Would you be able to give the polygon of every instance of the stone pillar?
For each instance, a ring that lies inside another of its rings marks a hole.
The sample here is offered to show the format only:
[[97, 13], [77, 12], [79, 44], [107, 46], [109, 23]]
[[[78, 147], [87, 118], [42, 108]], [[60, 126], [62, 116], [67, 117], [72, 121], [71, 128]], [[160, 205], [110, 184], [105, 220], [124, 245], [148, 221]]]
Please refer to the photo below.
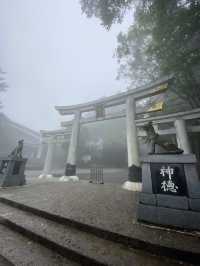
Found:
[[176, 131], [176, 135], [178, 146], [178, 147], [184, 151], [184, 154], [190, 154], [191, 152], [191, 147], [189, 141], [188, 135], [187, 133], [186, 124], [185, 120], [181, 119], [177, 119], [174, 123]]
[[79, 136], [80, 126], [80, 122], [81, 112], [78, 110], [77, 110], [74, 115], [74, 120], [72, 128], [72, 132], [69, 146], [68, 153], [67, 162], [65, 172], [65, 176], [76, 176], [76, 156]]
[[141, 189], [141, 169], [139, 155], [139, 146], [137, 134], [137, 129], [135, 120], [136, 112], [136, 106], [134, 98], [130, 95], [127, 99], [126, 104], [126, 126], [127, 142], [128, 162], [128, 171], [129, 171], [128, 175], [128, 179], [129, 180], [124, 183], [123, 188], [130, 190], [136, 191], [140, 191]]
[[48, 140], [47, 145], [48, 143], [47, 148], [47, 152], [44, 165], [43, 173], [40, 177], [46, 176], [50, 177], [53, 175], [51, 174], [52, 168], [53, 157], [55, 150], [55, 146], [56, 144], [54, 139], [52, 138]]
[[36, 157], [37, 159], [41, 159], [44, 149], [44, 144], [42, 140], [39, 145]]
[[154, 129], [157, 134], [159, 130], [159, 128], [158, 124], [153, 124]]

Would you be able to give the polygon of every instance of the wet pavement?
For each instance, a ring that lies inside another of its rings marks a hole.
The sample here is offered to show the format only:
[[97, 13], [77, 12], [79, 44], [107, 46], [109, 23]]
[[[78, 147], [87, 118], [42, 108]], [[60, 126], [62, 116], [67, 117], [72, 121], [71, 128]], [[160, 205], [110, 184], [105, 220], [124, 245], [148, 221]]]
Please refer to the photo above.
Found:
[[74, 263], [61, 256], [39, 244], [25, 237], [20, 234], [9, 229], [5, 225], [0, 225], [0, 254], [4, 256], [0, 256], [0, 266], [47, 266], [45, 265], [52, 266], [78, 266], [79, 264]]
[[50, 181], [44, 180], [39, 183], [35, 179], [35, 183], [29, 183], [24, 187], [1, 189], [0, 194], [2, 196], [41, 210], [74, 220], [123, 235], [149, 242], [150, 243], [177, 249], [196, 253], [200, 253], [200, 234], [197, 232], [184, 232], [142, 224], [137, 222], [137, 209], [138, 193], [127, 191], [121, 188], [121, 185], [108, 183], [103, 185], [91, 184], [86, 181], [81, 181], [76, 183], [70, 182], [57, 182], [57, 178]]

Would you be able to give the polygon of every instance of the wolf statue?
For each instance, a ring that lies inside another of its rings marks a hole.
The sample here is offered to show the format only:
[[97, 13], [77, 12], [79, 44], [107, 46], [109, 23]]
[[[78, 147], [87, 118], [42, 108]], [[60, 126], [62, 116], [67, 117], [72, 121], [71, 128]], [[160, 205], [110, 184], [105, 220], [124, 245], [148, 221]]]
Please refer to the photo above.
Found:
[[156, 145], [157, 145], [164, 149], [166, 151], [162, 153], [173, 154], [182, 154], [183, 152], [183, 150], [179, 148], [175, 144], [163, 141], [160, 137], [159, 134], [156, 133], [154, 128], [152, 124], [152, 122], [150, 122], [143, 126], [142, 125], [142, 129], [146, 132], [147, 136], [145, 138], [145, 142], [150, 144], [150, 154], [155, 154], [156, 152]]
[[22, 139], [23, 140], [19, 140], [18, 143], [17, 147], [7, 156], [10, 158], [14, 158], [18, 159], [16, 158], [22, 159], [22, 155], [24, 140]]

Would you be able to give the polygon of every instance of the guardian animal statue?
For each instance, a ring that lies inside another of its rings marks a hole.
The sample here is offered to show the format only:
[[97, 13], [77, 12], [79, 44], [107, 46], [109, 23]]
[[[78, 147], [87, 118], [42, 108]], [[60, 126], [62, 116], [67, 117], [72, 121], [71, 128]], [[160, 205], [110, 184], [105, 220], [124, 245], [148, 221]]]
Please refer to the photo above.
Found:
[[25, 173], [25, 167], [27, 160], [27, 159], [22, 157], [23, 145], [24, 140], [19, 140], [18, 143], [17, 147], [6, 157], [0, 158], [0, 186], [3, 187], [16, 186], [23, 185], [26, 183], [25, 176], [24, 171]]
[[150, 146], [151, 148], [149, 153], [151, 154], [155, 154], [156, 152], [156, 145], [160, 146], [161, 147], [166, 151], [162, 153], [179, 154], [183, 153], [183, 150], [178, 148], [175, 144], [163, 141], [162, 139], [161, 141], [159, 134], [155, 132], [154, 128], [151, 121], [149, 123], [143, 126], [142, 129], [146, 132], [147, 136], [145, 138], [145, 142], [150, 144]]
[[24, 140], [22, 139], [23, 140], [19, 140], [18, 143], [17, 147], [10, 153], [11, 154], [7, 156], [10, 158], [17, 158], [22, 159], [22, 155], [23, 147]]
[[[13, 159], [22, 159], [22, 155], [23, 145], [24, 140], [19, 140], [18, 143], [17, 147], [8, 155], [8, 158]], [[8, 161], [4, 160], [1, 160], [0, 163], [0, 174], [3, 174], [8, 166]]]

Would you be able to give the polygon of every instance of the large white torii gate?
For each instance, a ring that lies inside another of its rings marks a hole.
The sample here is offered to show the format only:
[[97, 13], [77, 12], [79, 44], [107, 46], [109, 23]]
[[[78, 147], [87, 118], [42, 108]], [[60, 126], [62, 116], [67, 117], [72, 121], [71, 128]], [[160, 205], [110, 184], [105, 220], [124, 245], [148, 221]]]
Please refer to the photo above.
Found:
[[96, 120], [101, 119], [104, 115], [104, 110], [109, 107], [124, 104], [126, 104], [126, 130], [127, 140], [128, 162], [128, 167], [129, 171], [128, 180], [124, 185], [124, 188], [135, 190], [140, 190], [141, 186], [141, 169], [140, 165], [138, 144], [136, 122], [136, 101], [159, 94], [163, 93], [167, 90], [168, 84], [172, 77], [166, 77], [158, 81], [142, 87], [134, 89], [98, 100], [92, 101], [87, 103], [74, 105], [70, 106], [56, 106], [55, 109], [62, 115], [74, 115], [71, 138], [68, 153], [65, 172], [65, 176], [76, 176], [76, 157], [80, 126], [81, 114], [85, 112], [94, 111], [96, 112]]
[[[129, 174], [128, 175], [128, 180], [124, 183], [123, 187], [130, 190], [141, 190], [141, 172], [138, 145], [138, 131], [136, 127], [140, 127], [149, 121], [154, 121], [154, 125], [171, 122], [174, 122], [174, 127], [166, 130], [158, 130], [158, 133], [162, 135], [171, 134], [176, 134], [177, 142], [179, 147], [184, 150], [184, 153], [191, 153], [191, 149], [187, 132], [200, 132], [200, 125], [186, 127], [186, 120], [200, 119], [200, 109], [191, 110], [169, 114], [163, 114], [159, 116], [140, 119], [136, 119], [136, 101], [152, 96], [165, 92], [172, 77], [167, 77], [154, 83], [132, 90], [128, 91], [87, 103], [70, 106], [55, 106], [56, 110], [62, 115], [74, 115], [74, 120], [60, 123], [66, 129], [52, 130], [54, 131], [42, 130], [41, 133], [42, 138], [41, 147], [44, 141], [48, 145], [44, 168], [42, 176], [46, 176], [51, 175], [52, 169], [51, 169], [55, 145], [59, 142], [65, 142], [69, 140], [69, 146], [66, 164], [65, 176], [72, 176], [76, 175], [76, 164], [77, 150], [80, 127], [81, 124], [117, 118], [126, 117], [126, 131], [127, 141], [128, 163]], [[105, 115], [105, 109], [109, 107], [115, 106], [125, 104], [126, 108], [125, 112], [116, 113], [111, 115]], [[95, 111], [96, 115], [96, 118], [86, 118], [81, 117], [81, 113]], [[39, 157], [42, 151], [39, 148], [38, 155]], [[139, 131], [139, 134], [143, 133]]]

